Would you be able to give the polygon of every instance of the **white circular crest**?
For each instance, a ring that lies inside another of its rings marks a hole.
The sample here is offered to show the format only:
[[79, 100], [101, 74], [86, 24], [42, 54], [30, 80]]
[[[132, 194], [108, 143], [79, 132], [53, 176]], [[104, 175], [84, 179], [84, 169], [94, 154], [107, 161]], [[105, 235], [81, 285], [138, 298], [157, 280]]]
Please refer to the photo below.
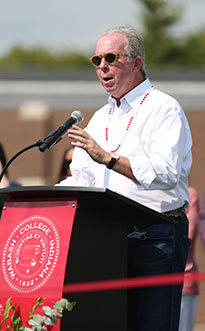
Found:
[[15, 291], [21, 293], [30, 293], [35, 291], [44, 286], [52, 274], [56, 266], [59, 254], [60, 243], [58, 231], [54, 223], [47, 217], [39, 215], [35, 215], [27, 218], [18, 224], [14, 229], [8, 238], [3, 250], [2, 267], [4, 277], [8, 285]]

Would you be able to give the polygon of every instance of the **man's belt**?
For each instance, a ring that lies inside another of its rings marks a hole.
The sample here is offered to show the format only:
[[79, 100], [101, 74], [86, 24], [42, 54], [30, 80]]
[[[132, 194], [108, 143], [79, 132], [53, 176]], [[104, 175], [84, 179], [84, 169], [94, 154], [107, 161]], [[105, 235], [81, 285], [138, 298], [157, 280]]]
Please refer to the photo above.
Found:
[[181, 214], [181, 212], [185, 212], [186, 207], [185, 206], [185, 205], [181, 207], [170, 211], [164, 212], [161, 214], [165, 215], [169, 217], [179, 217]]
[[[165, 215], [169, 217], [179, 217], [181, 214], [181, 212], [185, 212], [186, 207], [185, 205], [181, 207], [170, 211], [164, 212], [163, 211], [162, 215]], [[127, 228], [127, 232], [128, 234], [134, 232], [132, 231], [137, 231], [134, 229], [135, 225], [133, 224], [129, 224]], [[153, 222], [152, 224], [148, 224], [142, 227], [146, 227], [152, 225], [153, 225]], [[169, 221], [172, 223], [172, 220]]]

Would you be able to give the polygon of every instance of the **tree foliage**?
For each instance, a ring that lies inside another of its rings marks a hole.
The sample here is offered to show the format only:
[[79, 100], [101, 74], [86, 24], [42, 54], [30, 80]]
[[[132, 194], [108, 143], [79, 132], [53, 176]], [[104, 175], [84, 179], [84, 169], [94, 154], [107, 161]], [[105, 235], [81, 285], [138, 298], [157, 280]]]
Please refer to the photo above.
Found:
[[19, 45], [15, 45], [4, 55], [0, 59], [0, 69], [6, 70], [7, 69], [15, 70], [24, 69], [59, 69], [81, 67], [85, 67], [89, 65], [88, 58], [80, 52], [73, 50], [64, 50], [60, 52], [55, 51], [42, 47], [23, 47]]
[[144, 37], [146, 54], [146, 62], [149, 67], [167, 66], [177, 66], [193, 68], [205, 68], [205, 28], [198, 32], [180, 38], [175, 36], [171, 33], [171, 29], [181, 18], [183, 14], [183, 8], [180, 6], [171, 6], [167, 0], [135, 0], [140, 2], [143, 7], [142, 21], [144, 33], [143, 32]]
[[[205, 27], [197, 32], [180, 37], [174, 36], [171, 29], [183, 16], [183, 7], [171, 5], [169, 0], [134, 0], [142, 5], [142, 15], [141, 15], [146, 54], [146, 63], [149, 68], [158, 67], [183, 67], [205, 69]], [[83, 52], [68, 49], [59, 51], [55, 51], [42, 47], [25, 47], [18, 45], [14, 45], [9, 51], [0, 58], [0, 70], [43, 69], [49, 70], [53, 69], [58, 70], [73, 68], [82, 68], [90, 66], [88, 59], [89, 55], [87, 55]]]
[[151, 33], [152, 34], [154, 38], [166, 36], [167, 34], [167, 28], [168, 28], [172, 25], [178, 21], [181, 16], [182, 12], [182, 8], [180, 7], [172, 7], [164, 0], [137, 0], [139, 1], [144, 5], [145, 9], [144, 13], [142, 14], [142, 18], [144, 26], [145, 34], [151, 35], [149, 34]]

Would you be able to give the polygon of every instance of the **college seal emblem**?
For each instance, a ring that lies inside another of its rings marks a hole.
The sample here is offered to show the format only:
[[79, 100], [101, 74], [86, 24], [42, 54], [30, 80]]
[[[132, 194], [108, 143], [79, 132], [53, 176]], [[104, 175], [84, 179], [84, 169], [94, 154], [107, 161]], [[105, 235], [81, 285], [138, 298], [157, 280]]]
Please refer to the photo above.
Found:
[[15, 227], [9, 236], [3, 249], [2, 266], [3, 275], [10, 288], [19, 293], [32, 293], [45, 285], [45, 284], [51, 276], [56, 266], [59, 255], [60, 243], [58, 231], [54, 223], [47, 217], [40, 215], [34, 215], [25, 219]]

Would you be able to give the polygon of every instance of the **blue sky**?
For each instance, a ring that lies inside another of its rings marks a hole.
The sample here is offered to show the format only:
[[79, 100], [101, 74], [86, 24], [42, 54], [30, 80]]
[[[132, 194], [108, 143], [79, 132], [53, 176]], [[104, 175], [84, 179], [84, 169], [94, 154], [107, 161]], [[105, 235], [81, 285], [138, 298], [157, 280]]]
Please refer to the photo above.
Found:
[[[100, 33], [111, 27], [121, 25], [130, 25], [142, 32], [142, 27], [140, 19], [142, 8], [137, 0], [91, 0], [87, 1], [83, 0], [19, 0], [17, 1], [11, 0], [1, 1], [0, 14], [0, 55], [15, 43], [31, 46], [36, 44], [58, 49], [72, 47], [84, 50], [93, 50], [97, 39]], [[194, 31], [203, 25], [205, 28], [205, 21], [204, 17], [205, 7], [205, 0], [168, 0], [169, 3], [175, 5], [183, 5], [184, 9], [184, 13], [182, 18], [175, 28], [173, 33], [183, 34], [189, 32]]]

